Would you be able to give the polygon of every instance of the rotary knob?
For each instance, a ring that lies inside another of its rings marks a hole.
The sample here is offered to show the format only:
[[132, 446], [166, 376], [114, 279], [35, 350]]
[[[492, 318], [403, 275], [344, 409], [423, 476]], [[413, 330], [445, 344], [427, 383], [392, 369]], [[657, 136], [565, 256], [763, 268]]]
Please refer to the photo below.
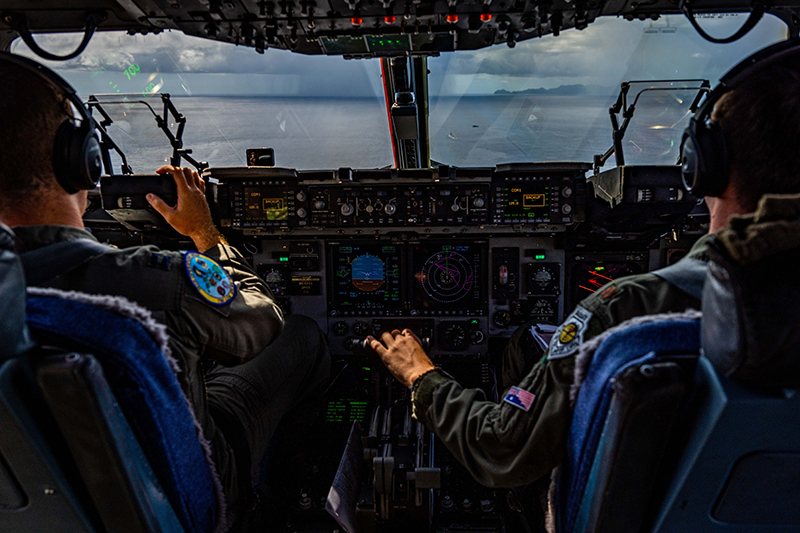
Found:
[[325, 201], [321, 200], [316, 200], [313, 205], [314, 205], [314, 209], [321, 210], [325, 208], [327, 206], [326, 205]]
[[296, 195], [296, 199], [301, 202], [305, 201], [307, 197], [305, 192], [303, 191], [299, 191]]
[[481, 197], [475, 197], [472, 202], [474, 207], [476, 208], [480, 208], [484, 207], [485, 203], [484, 199]]
[[459, 211], [460, 207], [457, 203], [455, 203], [451, 206], [451, 210], [455, 212]]
[[395, 204], [393, 203], [388, 203], [384, 208], [385, 213], [388, 215], [393, 215], [396, 211], [397, 209]]
[[500, 328], [504, 328], [509, 326], [511, 322], [511, 316], [507, 311], [501, 310], [496, 312], [493, 316], [493, 322], [496, 326]]
[[307, 214], [307, 213], [306, 209], [301, 207], [302, 208], [297, 209], [296, 213], [299, 218], [306, 218]]
[[344, 216], [348, 216], [354, 213], [354, 209], [353, 205], [349, 203], [346, 203], [341, 206], [341, 214]]

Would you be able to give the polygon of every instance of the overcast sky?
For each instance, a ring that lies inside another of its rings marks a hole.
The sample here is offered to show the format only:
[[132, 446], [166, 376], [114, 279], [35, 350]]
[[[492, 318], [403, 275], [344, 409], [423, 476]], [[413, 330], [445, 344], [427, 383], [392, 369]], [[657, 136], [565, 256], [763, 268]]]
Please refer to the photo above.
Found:
[[[785, 37], [785, 26], [776, 18], [767, 15], [748, 36], [733, 44], [714, 45], [702, 40], [682, 16], [667, 16], [655, 22], [626, 21], [616, 18], [600, 18], [583, 31], [565, 30], [559, 37], [547, 36], [522, 42], [512, 49], [502, 45], [471, 52], [445, 53], [429, 60], [430, 86], [433, 94], [454, 95], [493, 93], [496, 89], [518, 90], [536, 87], [550, 88], [572, 84], [595, 84], [617, 88], [622, 80], [706, 77], [714, 82], [733, 65], [750, 53]], [[82, 95], [115, 91], [140, 93], [149, 89], [176, 94], [219, 95], [382, 96], [379, 61], [375, 60], [345, 60], [340, 57], [306, 56], [281, 50], [269, 50], [261, 56], [251, 48], [186, 36], [178, 32], [166, 32], [156, 36], [132, 36], [122, 33], [98, 33], [81, 56], [68, 62], [44, 62], [65, 76]], [[700, 20], [711, 35], [724, 36], [734, 32], [745, 20], [743, 15]], [[62, 53], [76, 47], [81, 34], [39, 36], [38, 40], [45, 49]], [[25, 45], [17, 39], [11, 51], [34, 57]], [[132, 76], [124, 72], [135, 64], [139, 70]]]

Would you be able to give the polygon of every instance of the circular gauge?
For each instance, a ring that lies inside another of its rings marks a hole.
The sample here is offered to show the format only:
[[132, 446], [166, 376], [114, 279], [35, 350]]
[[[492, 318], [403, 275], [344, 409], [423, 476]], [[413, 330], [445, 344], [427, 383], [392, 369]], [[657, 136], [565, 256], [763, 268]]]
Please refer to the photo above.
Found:
[[272, 268], [274, 269], [268, 269], [261, 272], [262, 277], [275, 296], [285, 295], [287, 287], [285, 274], [281, 270]]
[[530, 268], [528, 277], [530, 290], [533, 293], [547, 293], [551, 294], [556, 293], [559, 283], [559, 271], [557, 265], [547, 264], [532, 264]]
[[427, 259], [417, 277], [428, 296], [434, 300], [444, 303], [453, 303], [465, 297], [473, 289], [474, 279], [474, 272], [471, 264], [464, 256], [455, 252], [443, 251], [434, 254]]
[[534, 298], [528, 300], [529, 306], [528, 312], [531, 319], [545, 319], [554, 320], [557, 314], [557, 302], [555, 298]]
[[457, 323], [445, 324], [442, 332], [445, 343], [445, 348], [456, 350], [462, 350], [468, 345], [468, 333], [466, 329], [462, 324]]
[[384, 263], [376, 256], [369, 254], [364, 254], [354, 259], [351, 266], [352, 279], [352, 284], [361, 291], [366, 292], [371, 292], [376, 290], [383, 286], [385, 278]]

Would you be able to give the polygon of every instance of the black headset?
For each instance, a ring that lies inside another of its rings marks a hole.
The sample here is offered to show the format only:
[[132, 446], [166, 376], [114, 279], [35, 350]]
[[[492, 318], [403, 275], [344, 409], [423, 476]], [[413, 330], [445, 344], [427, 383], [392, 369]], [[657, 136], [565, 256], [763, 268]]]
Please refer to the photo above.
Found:
[[800, 39], [794, 38], [768, 47], [750, 56], [735, 66], [722, 77], [719, 84], [709, 93], [701, 107], [697, 111], [684, 132], [681, 143], [681, 157], [680, 161], [684, 187], [696, 197], [713, 196], [721, 196], [727, 187], [729, 178], [729, 161], [724, 136], [718, 124], [710, 118], [716, 102], [726, 93], [733, 90], [753, 74], [792, 55], [800, 55]]
[[80, 116], [80, 124], [76, 125], [70, 118], [65, 118], [56, 133], [52, 164], [58, 182], [68, 193], [73, 194], [81, 190], [88, 190], [96, 187], [102, 172], [102, 163], [100, 143], [95, 133], [95, 123], [71, 85], [53, 71], [32, 60], [15, 54], [0, 51], [0, 62], [12, 65], [35, 74], [55, 87], [56, 91], [77, 108]]

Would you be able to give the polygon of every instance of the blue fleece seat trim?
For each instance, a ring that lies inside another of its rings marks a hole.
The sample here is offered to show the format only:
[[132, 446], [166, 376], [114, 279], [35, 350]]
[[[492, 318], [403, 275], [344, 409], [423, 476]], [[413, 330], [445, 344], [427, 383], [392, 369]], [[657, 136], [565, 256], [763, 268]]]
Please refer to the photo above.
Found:
[[601, 343], [594, 355], [578, 394], [571, 424], [568, 433], [566, 456], [558, 479], [556, 519], [558, 532], [572, 532], [575, 525], [607, 416], [613, 390], [612, 385], [613, 378], [631, 366], [658, 361], [660, 356], [698, 354], [700, 347], [700, 319], [681, 319], [639, 324], [613, 333]]
[[101, 365], [106, 378], [117, 400], [184, 529], [191, 532], [204, 533], [211, 531], [216, 521], [215, 489], [211, 470], [198, 438], [193, 418], [176, 377], [164, 355], [147, 331], [137, 321], [87, 303], [46, 296], [29, 296], [27, 302], [27, 320], [29, 328], [37, 337], [57, 341], [60, 346], [94, 355]]

